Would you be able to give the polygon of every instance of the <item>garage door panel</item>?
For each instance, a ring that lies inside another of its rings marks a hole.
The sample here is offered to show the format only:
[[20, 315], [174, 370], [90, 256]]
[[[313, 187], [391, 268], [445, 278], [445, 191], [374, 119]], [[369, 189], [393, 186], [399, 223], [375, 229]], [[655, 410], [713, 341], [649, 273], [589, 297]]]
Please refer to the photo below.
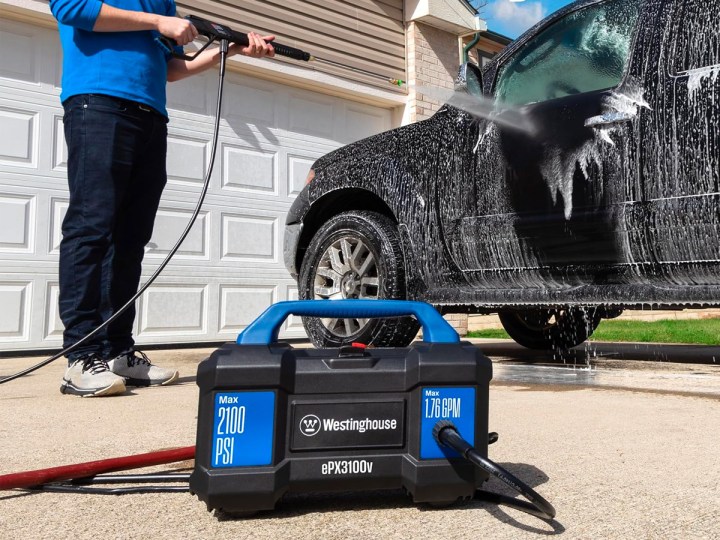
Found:
[[[304, 336], [305, 334], [304, 328], [302, 322], [302, 318], [291, 314], [286, 320], [283, 326], [283, 330], [282, 334], [293, 337], [300, 336]], [[294, 285], [290, 285], [286, 287], [286, 298], [290, 301], [295, 301], [299, 300], [299, 293], [297, 287]]]
[[191, 284], [153, 284], [141, 298], [139, 312], [139, 336], [143, 337], [160, 336], [166, 337], [177, 333], [201, 335], [206, 333], [208, 325], [208, 311], [207, 307], [208, 291], [208, 286], [203, 286]]
[[225, 121], [232, 125], [235, 121], [246, 122], [262, 126], [263, 128], [276, 127], [276, 91], [270, 87], [262, 88], [250, 84], [238, 82], [226, 83], [223, 107], [223, 114]]
[[294, 199], [305, 186], [307, 177], [311, 169], [314, 162], [319, 156], [314, 157], [292, 154], [288, 154], [287, 159], [288, 174], [287, 175], [287, 196]]
[[277, 152], [246, 148], [228, 143], [222, 143], [222, 189], [227, 190], [232, 190], [240, 192], [274, 196], [278, 195], [277, 168]]
[[277, 301], [278, 286], [270, 284], [263, 285], [224, 285], [220, 287], [220, 299], [218, 315], [220, 334], [228, 334], [234, 337], [248, 325], [270, 305]]
[[0, 280], [0, 305], [4, 307], [0, 311], [0, 339], [11, 341], [28, 341], [30, 329], [30, 308], [32, 289], [32, 282], [28, 281], [6, 281]]
[[335, 108], [332, 102], [328, 100], [312, 99], [299, 95], [294, 95], [290, 97], [288, 123], [287, 129], [295, 133], [329, 139], [333, 138], [335, 122]]
[[[209, 109], [210, 105], [208, 86], [208, 79], [207, 75], [199, 75], [176, 82], [167, 84], [167, 109], [169, 110], [189, 112], [205, 116], [211, 113]], [[215, 108], [215, 102], [213, 99], [211, 107]]]
[[193, 137], [183, 133], [178, 133], [171, 130], [168, 135], [167, 158], [168, 185], [179, 184], [202, 186], [209, 159], [210, 141], [203, 138]]
[[51, 281], [46, 284], [45, 295], [47, 309], [45, 315], [43, 329], [44, 327], [43, 336], [44, 340], [51, 342], [61, 342], [64, 326], [60, 318], [58, 305], [59, 293], [59, 285], [57, 281]]
[[29, 195], [19, 195], [0, 192], [0, 252], [11, 254], [33, 253], [35, 241], [35, 227], [36, 197]]
[[[161, 206], [158, 210], [152, 237], [146, 249], [146, 256], [148, 261], [155, 259], [164, 259], [176, 243], [190, 221], [193, 211]], [[210, 260], [210, 253], [209, 216], [207, 211], [201, 211], [185, 239], [176, 253], [173, 260], [199, 260], [206, 261]]]
[[221, 261], [230, 262], [243, 261], [247, 263], [261, 262], [270, 263], [277, 263], [279, 258], [279, 247], [278, 234], [279, 218], [248, 212], [243, 214], [221, 213], [221, 232], [222, 244]]
[[0, 105], [0, 164], [12, 166], [36, 168], [38, 155], [39, 113], [28, 109], [14, 108]]
[[344, 118], [346, 123], [342, 131], [351, 138], [345, 142], [352, 142], [391, 129], [389, 116], [385, 112], [372, 107], [365, 107], [359, 104], [347, 105], [347, 110]]
[[2, 84], [10, 84], [16, 87], [33, 88], [41, 88], [45, 91], [52, 89], [57, 91], [60, 87], [61, 81], [61, 70], [60, 66], [62, 55], [59, 38], [56, 32], [17, 21], [0, 20], [0, 49], [4, 57], [0, 63], [0, 80]]
[[50, 203], [50, 228], [50, 245], [49, 254], [59, 256], [59, 249], [62, 238], [62, 223], [69, 205], [69, 201], [67, 197], [52, 197]]
[[53, 162], [51, 166], [53, 171], [64, 174], [67, 173], [68, 148], [64, 136], [64, 130], [63, 115], [55, 114], [52, 118], [52, 131], [51, 142]]
[[62, 113], [57, 102], [52, 106], [45, 100], [27, 99], [26, 95], [19, 95], [15, 89], [0, 88], [1, 95], [0, 100], [0, 182], [5, 185], [36, 186], [38, 182], [52, 181], [55, 187], [66, 189], [66, 172], [67, 150], [64, 142], [62, 118]]
[[29, 26], [21, 24], [11, 26], [9, 22], [3, 21], [0, 24], [0, 49], [5, 57], [0, 67], [0, 76], [15, 81], [20, 81], [37, 85], [39, 78], [37, 60], [39, 43], [35, 38], [37, 33]]

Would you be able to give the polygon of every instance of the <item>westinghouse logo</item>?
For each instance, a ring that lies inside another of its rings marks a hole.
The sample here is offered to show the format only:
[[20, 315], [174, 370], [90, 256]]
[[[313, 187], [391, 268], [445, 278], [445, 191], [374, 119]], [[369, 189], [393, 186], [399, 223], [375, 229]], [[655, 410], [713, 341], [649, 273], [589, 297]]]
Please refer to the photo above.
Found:
[[321, 421], [316, 415], [310, 414], [304, 416], [300, 421], [299, 427], [302, 434], [308, 436], [313, 436], [320, 432], [321, 426]]
[[313, 414], [309, 414], [304, 416], [300, 421], [299, 428], [302, 434], [308, 436], [313, 436], [322, 430], [327, 432], [348, 431], [356, 431], [363, 434], [367, 431], [373, 431], [394, 430], [398, 428], [398, 423], [397, 419], [369, 419], [371, 418], [357, 419], [351, 418], [343, 420], [339, 420], [332, 418], [327, 418], [322, 420], [317, 416]]

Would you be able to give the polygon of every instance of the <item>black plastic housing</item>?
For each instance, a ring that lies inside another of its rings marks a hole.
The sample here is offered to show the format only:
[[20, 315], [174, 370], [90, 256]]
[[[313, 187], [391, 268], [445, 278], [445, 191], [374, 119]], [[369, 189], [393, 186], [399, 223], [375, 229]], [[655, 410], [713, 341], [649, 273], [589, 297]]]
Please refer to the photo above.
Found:
[[[442, 416], [474, 426], [474, 433], [463, 432], [483, 456], [487, 456], [488, 412], [488, 393], [493, 365], [472, 343], [413, 343], [409, 348], [367, 349], [297, 349], [285, 344], [255, 345], [226, 344], [198, 366], [197, 383], [200, 389], [195, 469], [190, 478], [190, 489], [212, 509], [238, 514], [273, 509], [279, 499], [287, 492], [325, 492], [404, 488], [417, 503], [445, 503], [468, 497], [488, 478], [487, 474], [445, 448], [441, 457], [427, 458], [427, 454], [441, 451], [428, 442], [427, 431]], [[274, 418], [274, 427], [256, 424], [257, 441], [251, 431], [237, 436], [234, 459], [242, 452], [256, 451], [271, 436], [272, 444], [264, 465], [212, 466], [224, 456], [218, 434], [227, 428], [219, 418], [217, 399], [240, 401], [257, 393], [274, 398], [274, 410], [245, 408], [232, 418], [238, 432], [251, 424], [250, 417]], [[333, 429], [359, 422], [388, 428], [364, 431]], [[433, 398], [429, 395], [461, 395], [474, 395], [474, 403], [464, 398]], [[425, 445], [421, 453], [421, 434]]]

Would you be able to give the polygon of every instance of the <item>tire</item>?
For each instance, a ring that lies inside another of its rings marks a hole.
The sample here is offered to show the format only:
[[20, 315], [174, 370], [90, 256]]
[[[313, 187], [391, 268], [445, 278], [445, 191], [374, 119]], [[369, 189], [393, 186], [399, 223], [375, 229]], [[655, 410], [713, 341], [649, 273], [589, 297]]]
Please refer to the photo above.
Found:
[[[404, 260], [396, 224], [384, 215], [369, 211], [348, 211], [335, 216], [321, 226], [313, 238], [303, 259], [298, 280], [299, 299], [335, 299], [352, 298], [375, 299], [406, 299]], [[378, 347], [405, 347], [413, 340], [419, 329], [419, 323], [412, 317], [381, 319], [323, 319], [312, 317], [303, 317], [303, 323], [309, 338], [317, 348], [339, 347], [355, 341]]]
[[508, 311], [500, 312], [499, 317], [504, 328], [511, 338], [524, 347], [540, 350], [566, 350], [581, 344], [589, 338], [597, 327], [601, 319], [594, 308], [566, 308], [562, 309], [542, 310], [541, 309]]

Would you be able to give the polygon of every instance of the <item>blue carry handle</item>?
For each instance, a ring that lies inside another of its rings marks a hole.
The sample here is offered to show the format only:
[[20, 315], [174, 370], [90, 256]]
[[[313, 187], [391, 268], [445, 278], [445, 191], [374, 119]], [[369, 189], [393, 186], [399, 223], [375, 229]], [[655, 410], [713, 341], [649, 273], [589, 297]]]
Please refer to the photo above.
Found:
[[423, 340], [427, 342], [442, 343], [454, 343], [459, 342], [458, 334], [431, 305], [423, 302], [396, 300], [371, 300], [347, 299], [345, 300], [310, 300], [278, 302], [272, 305], [240, 333], [237, 339], [237, 344], [268, 344], [276, 341], [280, 326], [289, 315], [307, 316], [329, 318], [366, 318], [393, 317], [414, 315], [422, 325]]

